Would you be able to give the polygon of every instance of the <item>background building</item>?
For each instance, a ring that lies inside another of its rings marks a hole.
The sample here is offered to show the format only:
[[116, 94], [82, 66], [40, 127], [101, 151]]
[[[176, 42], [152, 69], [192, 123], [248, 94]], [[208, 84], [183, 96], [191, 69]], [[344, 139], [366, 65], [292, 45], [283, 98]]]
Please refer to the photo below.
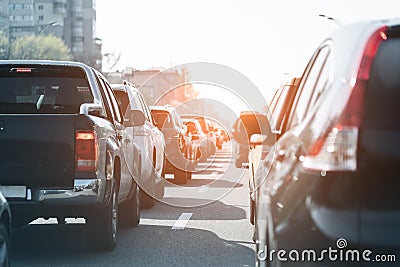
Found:
[[101, 69], [101, 63], [102, 59], [101, 50], [101, 40], [96, 37], [95, 29], [96, 17], [95, 0], [0, 0], [0, 29], [8, 38], [13, 39], [27, 35], [52, 34], [62, 39], [70, 49], [74, 60], [80, 61], [96, 68]]
[[136, 70], [132, 68], [127, 68], [120, 72], [111, 72], [106, 74], [108, 80], [112, 83], [119, 83], [123, 80], [126, 80], [134, 84], [142, 93], [148, 105], [162, 105], [169, 104], [176, 107], [187, 101], [198, 97], [198, 93], [189, 82], [189, 76], [185, 69], [175, 69], [173, 68], [165, 70], [156, 69], [142, 70]]

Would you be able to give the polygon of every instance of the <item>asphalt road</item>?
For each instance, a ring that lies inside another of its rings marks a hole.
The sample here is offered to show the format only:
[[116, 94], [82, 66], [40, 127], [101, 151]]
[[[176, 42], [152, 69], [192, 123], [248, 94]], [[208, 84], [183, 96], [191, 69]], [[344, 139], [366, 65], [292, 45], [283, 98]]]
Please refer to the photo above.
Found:
[[13, 233], [12, 244], [12, 266], [19, 266], [136, 266], [254, 266], [254, 245], [251, 240], [252, 228], [248, 220], [249, 213], [247, 177], [247, 171], [235, 168], [233, 162], [230, 151], [230, 147], [226, 145], [223, 149], [218, 151], [215, 158], [199, 164], [198, 171], [185, 186], [177, 186], [173, 184], [168, 184], [163, 202], [157, 202], [152, 209], [142, 210], [140, 226], [131, 229], [125, 228], [119, 229], [117, 246], [113, 252], [94, 252], [87, 249], [85, 239], [83, 219], [71, 220], [65, 225], [52, 224], [56, 219], [51, 219], [47, 221], [40, 220]]

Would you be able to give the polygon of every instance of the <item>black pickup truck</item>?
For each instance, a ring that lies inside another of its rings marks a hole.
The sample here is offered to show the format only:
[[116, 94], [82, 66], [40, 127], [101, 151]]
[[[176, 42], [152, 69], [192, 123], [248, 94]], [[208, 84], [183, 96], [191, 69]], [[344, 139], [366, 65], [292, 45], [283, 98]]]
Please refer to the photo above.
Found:
[[0, 178], [1, 190], [10, 203], [14, 226], [23, 226], [40, 217], [55, 217], [61, 222], [70, 217], [82, 217], [86, 218], [88, 247], [103, 250], [111, 250], [115, 247], [118, 221], [118, 206], [123, 203], [125, 220], [134, 226], [139, 222], [138, 189], [133, 166], [135, 145], [125, 136], [125, 126], [142, 125], [145, 119], [142, 112], [130, 110], [124, 115], [120, 112], [114, 95], [106, 79], [96, 70], [83, 64], [75, 62], [37, 61], [0, 61]]

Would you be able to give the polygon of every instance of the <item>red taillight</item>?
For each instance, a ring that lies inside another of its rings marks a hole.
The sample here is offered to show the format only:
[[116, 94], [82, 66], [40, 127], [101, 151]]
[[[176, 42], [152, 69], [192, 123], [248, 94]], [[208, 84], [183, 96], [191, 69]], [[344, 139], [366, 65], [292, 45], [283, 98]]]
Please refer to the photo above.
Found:
[[76, 171], [96, 171], [97, 165], [97, 144], [96, 135], [94, 131], [80, 131], [76, 133], [75, 145], [76, 161]]
[[360, 64], [357, 77], [358, 81], [359, 79], [368, 80], [369, 78], [370, 72], [373, 60], [375, 57], [380, 44], [383, 42], [381, 41], [387, 40], [386, 31], [388, 26], [384, 26], [377, 30], [370, 38], [365, 48]]
[[338, 119], [332, 128], [322, 137], [315, 141], [308, 154], [303, 159], [303, 167], [310, 170], [327, 171], [354, 171], [357, 167], [357, 154], [358, 132], [363, 120], [365, 92], [372, 65], [380, 44], [387, 39], [385, 32], [388, 27], [382, 27], [375, 32], [370, 38], [365, 48], [360, 64], [356, 81], [352, 89], [346, 105]]
[[16, 68], [16, 72], [19, 73], [28, 73], [32, 72], [32, 69], [30, 68]]

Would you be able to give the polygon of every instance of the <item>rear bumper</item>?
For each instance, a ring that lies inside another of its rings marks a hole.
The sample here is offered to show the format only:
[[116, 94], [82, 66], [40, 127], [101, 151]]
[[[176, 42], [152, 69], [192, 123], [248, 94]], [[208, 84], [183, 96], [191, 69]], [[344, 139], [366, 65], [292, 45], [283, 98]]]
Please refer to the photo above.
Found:
[[21, 223], [29, 223], [30, 221], [40, 217], [84, 217], [90, 212], [97, 209], [106, 207], [110, 196], [107, 192], [110, 192], [111, 187], [111, 183], [101, 179], [93, 179], [79, 180], [75, 180], [73, 189], [37, 188], [27, 189], [25, 197], [18, 198], [16, 197], [11, 197], [7, 198], [12, 210], [13, 221]]

